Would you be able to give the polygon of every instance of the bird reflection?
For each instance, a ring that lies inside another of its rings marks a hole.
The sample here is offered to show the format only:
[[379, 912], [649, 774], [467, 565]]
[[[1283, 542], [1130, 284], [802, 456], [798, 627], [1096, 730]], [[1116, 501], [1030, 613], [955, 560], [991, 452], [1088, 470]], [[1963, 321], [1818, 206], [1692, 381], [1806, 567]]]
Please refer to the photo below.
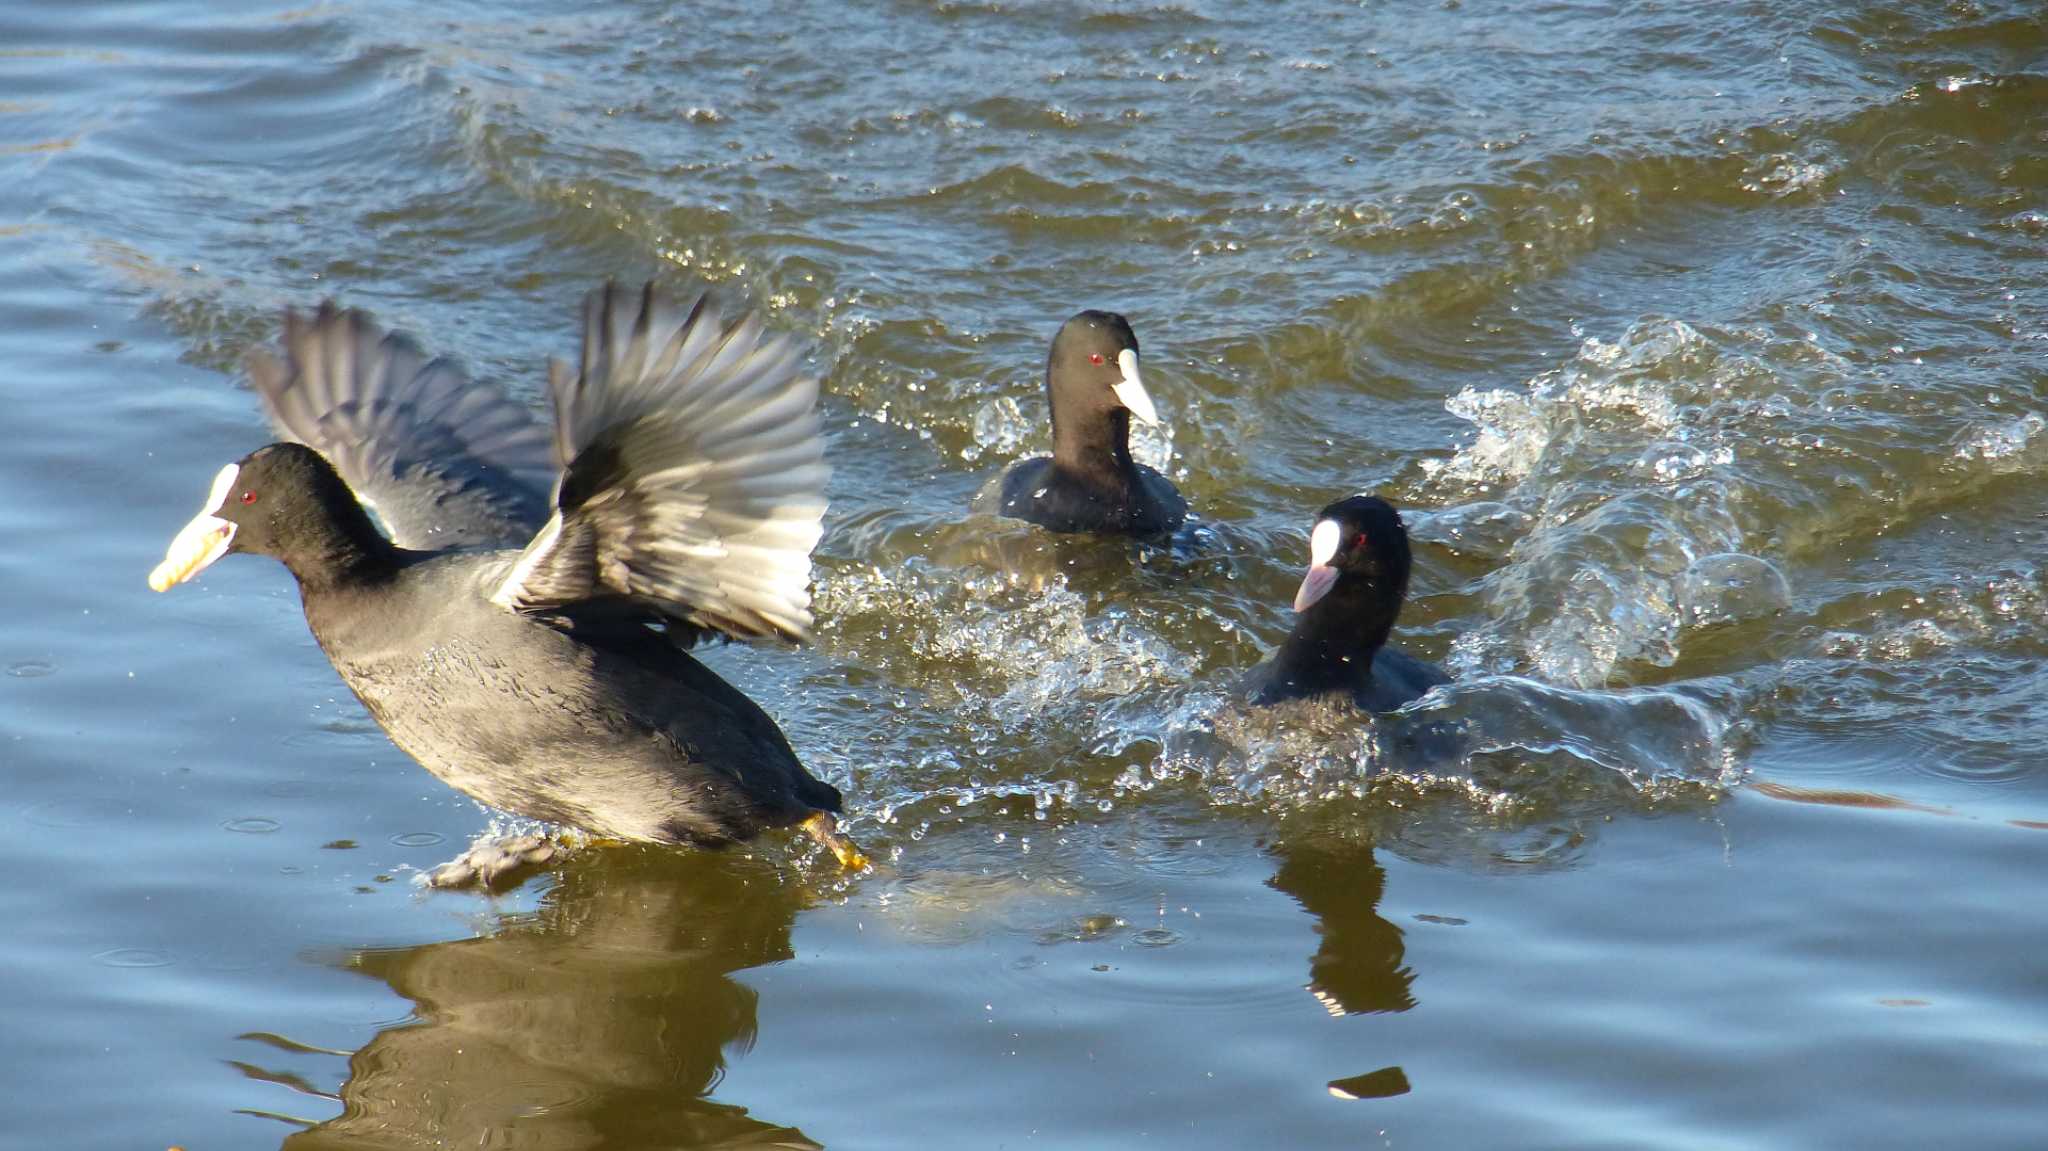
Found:
[[387, 1029], [351, 1057], [341, 1115], [286, 1139], [289, 1151], [331, 1147], [512, 1146], [548, 1151], [603, 1146], [818, 1147], [798, 1131], [753, 1118], [744, 1108], [705, 1098], [722, 1076], [728, 1053], [744, 1054], [755, 1041], [757, 992], [730, 977], [736, 971], [792, 958], [790, 932], [805, 893], [772, 870], [736, 856], [654, 851], [599, 852], [570, 866], [534, 914], [505, 918], [485, 937], [349, 954], [346, 966], [381, 980], [415, 1004], [414, 1021]]
[[1385, 872], [1375, 861], [1369, 844], [1331, 842], [1320, 837], [1285, 844], [1273, 849], [1281, 864], [1270, 885], [1292, 896], [1319, 921], [1320, 945], [1310, 961], [1310, 989], [1334, 1015], [1403, 1011], [1415, 1006], [1410, 991], [1412, 973], [1403, 965], [1404, 945], [1401, 929], [1379, 916], [1376, 909], [1384, 890]]
[[[1269, 885], [1290, 895], [1318, 920], [1319, 947], [1309, 961], [1309, 989], [1332, 1016], [1405, 1011], [1416, 1005], [1411, 993], [1412, 973], [1405, 965], [1402, 930], [1376, 913], [1385, 886], [1385, 872], [1374, 860], [1371, 845], [1312, 835], [1294, 839], [1273, 849], [1280, 865]], [[1344, 1100], [1405, 1094], [1410, 1088], [1402, 1068], [1392, 1066], [1330, 1082], [1330, 1093]]]

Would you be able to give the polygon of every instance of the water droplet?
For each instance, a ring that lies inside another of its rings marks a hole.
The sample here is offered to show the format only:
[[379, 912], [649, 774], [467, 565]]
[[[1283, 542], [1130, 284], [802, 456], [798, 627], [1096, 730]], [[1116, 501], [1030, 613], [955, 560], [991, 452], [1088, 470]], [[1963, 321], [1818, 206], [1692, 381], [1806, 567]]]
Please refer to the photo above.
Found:
[[1161, 948], [1174, 945], [1181, 941], [1180, 933], [1164, 927], [1153, 927], [1137, 933], [1133, 938], [1138, 945], [1149, 948]]

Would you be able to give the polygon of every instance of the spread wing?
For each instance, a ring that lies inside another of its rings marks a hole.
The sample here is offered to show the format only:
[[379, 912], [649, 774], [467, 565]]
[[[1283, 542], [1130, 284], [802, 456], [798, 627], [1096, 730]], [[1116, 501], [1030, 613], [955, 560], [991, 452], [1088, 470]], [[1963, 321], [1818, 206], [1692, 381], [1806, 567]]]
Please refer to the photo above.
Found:
[[328, 301], [310, 319], [288, 308], [284, 321], [281, 359], [267, 348], [250, 352], [246, 367], [272, 421], [281, 434], [315, 449], [331, 461], [360, 500], [371, 507], [401, 547], [426, 549], [520, 543], [548, 516], [547, 494], [553, 475], [546, 432], [528, 409], [496, 389], [474, 383], [452, 361], [428, 358], [405, 333], [384, 333], [366, 312], [339, 309]]
[[620, 598], [665, 620], [680, 640], [695, 640], [707, 629], [740, 639], [804, 639], [809, 627], [810, 552], [821, 536], [828, 473], [816, 410], [817, 382], [801, 371], [799, 351], [787, 337], [768, 334], [752, 313], [728, 323], [708, 295], [680, 307], [651, 284], [638, 293], [620, 291], [610, 284], [585, 299], [581, 368], [552, 365], [557, 457], [562, 465], [553, 512], [492, 597], [501, 606], [526, 613], [556, 613], [585, 602]]

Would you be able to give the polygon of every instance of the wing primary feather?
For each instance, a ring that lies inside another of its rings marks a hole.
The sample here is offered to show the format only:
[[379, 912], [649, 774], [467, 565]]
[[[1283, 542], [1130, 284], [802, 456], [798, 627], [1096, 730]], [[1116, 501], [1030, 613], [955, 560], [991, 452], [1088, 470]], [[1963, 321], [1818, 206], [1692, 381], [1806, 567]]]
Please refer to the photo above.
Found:
[[405, 333], [385, 333], [366, 312], [341, 309], [328, 300], [309, 318], [294, 309], [286, 310], [279, 342], [282, 357], [268, 349], [252, 349], [245, 361], [249, 376], [279, 434], [322, 452], [366, 504], [372, 504], [397, 543], [414, 548], [517, 544], [546, 519], [549, 469], [548, 436], [526, 408], [496, 389], [473, 382], [451, 360], [429, 359]]
[[716, 300], [704, 293], [683, 308], [654, 283], [628, 293], [609, 283], [585, 298], [579, 369], [551, 364], [550, 382], [556, 416], [554, 452], [563, 465], [554, 490], [555, 516], [532, 541], [492, 596], [502, 606], [532, 614], [558, 614], [586, 601], [627, 599], [684, 638], [712, 630], [733, 638], [802, 640], [809, 630], [809, 555], [821, 534], [827, 480], [815, 380], [801, 372], [801, 358], [788, 337], [769, 333], [753, 313], [728, 323]]

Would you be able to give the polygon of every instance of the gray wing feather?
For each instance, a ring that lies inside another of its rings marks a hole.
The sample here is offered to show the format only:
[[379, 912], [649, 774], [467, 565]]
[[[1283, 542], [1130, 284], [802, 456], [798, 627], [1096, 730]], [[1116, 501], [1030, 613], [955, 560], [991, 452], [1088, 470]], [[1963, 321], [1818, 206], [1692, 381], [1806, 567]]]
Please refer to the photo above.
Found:
[[401, 547], [434, 549], [486, 545], [515, 545], [527, 539], [548, 515], [547, 493], [553, 478], [547, 433], [528, 409], [494, 388], [472, 382], [458, 366], [443, 358], [430, 359], [404, 333], [384, 333], [365, 312], [338, 309], [329, 301], [309, 319], [292, 309], [285, 313], [282, 360], [266, 348], [250, 352], [245, 365], [273, 423], [283, 436], [310, 446], [328, 458], [360, 499], [371, 506]]
[[574, 376], [559, 362], [550, 372], [556, 415], [555, 451], [562, 468], [553, 514], [492, 598], [503, 606], [529, 613], [552, 613], [584, 601], [625, 596], [667, 620], [680, 639], [691, 640], [704, 628], [742, 639], [803, 639], [809, 630], [810, 553], [821, 535], [827, 469], [817, 411], [818, 382], [800, 371], [800, 351], [784, 336], [767, 334], [754, 314], [728, 324], [708, 295], [679, 308], [652, 285], [636, 294], [606, 286], [586, 299], [581, 367]]

